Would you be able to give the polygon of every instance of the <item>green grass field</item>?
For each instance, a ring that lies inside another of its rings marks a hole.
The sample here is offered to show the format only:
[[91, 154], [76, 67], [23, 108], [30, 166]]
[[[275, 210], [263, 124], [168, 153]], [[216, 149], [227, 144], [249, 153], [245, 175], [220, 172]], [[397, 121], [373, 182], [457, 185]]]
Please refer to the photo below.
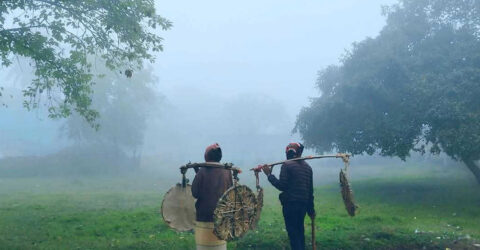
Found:
[[[60, 179], [0, 179], [0, 249], [194, 249], [194, 238], [192, 233], [177, 233], [171, 230], [162, 222], [159, 210], [163, 194], [173, 182], [161, 183], [150, 178], [132, 177], [128, 178]], [[480, 243], [480, 197], [479, 186], [471, 180], [411, 176], [407, 177], [390, 177], [382, 179], [364, 179], [352, 182], [360, 212], [356, 217], [350, 218], [343, 207], [337, 184], [326, 184], [315, 188], [317, 216], [316, 220], [317, 230], [316, 242], [318, 247], [326, 249], [479, 249], [474, 244]], [[259, 227], [239, 240], [229, 243], [230, 249], [288, 249], [288, 240], [284, 227], [280, 204], [277, 198], [278, 192], [263, 183], [266, 188], [265, 203]], [[306, 219], [306, 240], [310, 241], [310, 222]]]

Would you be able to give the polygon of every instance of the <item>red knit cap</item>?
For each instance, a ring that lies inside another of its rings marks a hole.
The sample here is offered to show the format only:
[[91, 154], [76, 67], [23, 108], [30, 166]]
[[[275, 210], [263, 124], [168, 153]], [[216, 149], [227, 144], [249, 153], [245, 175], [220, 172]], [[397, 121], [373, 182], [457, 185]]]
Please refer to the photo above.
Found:
[[218, 143], [214, 143], [206, 148], [204, 156], [206, 162], [210, 162], [213, 161], [218, 162], [220, 161], [222, 156], [222, 152], [220, 147]]
[[293, 150], [298, 158], [299, 157], [302, 155], [304, 146], [300, 143], [294, 142], [296, 143], [289, 143], [286, 148], [286, 154], [289, 151]]

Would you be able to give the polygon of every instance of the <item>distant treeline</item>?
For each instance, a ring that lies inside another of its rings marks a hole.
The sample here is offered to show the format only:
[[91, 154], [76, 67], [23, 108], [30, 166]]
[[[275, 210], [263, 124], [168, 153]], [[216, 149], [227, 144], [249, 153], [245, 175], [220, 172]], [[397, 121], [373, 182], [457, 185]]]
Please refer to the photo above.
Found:
[[86, 175], [116, 175], [130, 173], [138, 169], [139, 163], [139, 159], [134, 157], [129, 156], [121, 150], [110, 147], [92, 146], [82, 146], [76, 145], [62, 150], [54, 154], [42, 156], [27, 156], [11, 157], [0, 159], [0, 177], [32, 177]]

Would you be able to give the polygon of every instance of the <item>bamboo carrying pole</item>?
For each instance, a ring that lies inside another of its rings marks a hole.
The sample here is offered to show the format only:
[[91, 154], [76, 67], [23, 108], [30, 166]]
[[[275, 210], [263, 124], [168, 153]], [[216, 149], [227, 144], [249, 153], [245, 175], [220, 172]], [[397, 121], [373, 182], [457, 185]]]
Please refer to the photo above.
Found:
[[185, 170], [191, 168], [201, 167], [212, 168], [223, 168], [229, 170], [236, 171], [240, 173], [241, 173], [241, 169], [237, 168], [238, 167], [233, 167], [233, 163], [228, 163], [210, 162], [206, 162], [202, 163], [189, 163], [180, 167], [181, 170]]
[[188, 169], [193, 168], [198, 168], [202, 167], [209, 168], [221, 168], [232, 171], [234, 180], [238, 182], [238, 174], [243, 172], [238, 168], [237, 167], [233, 167], [233, 163], [222, 163], [224, 164], [217, 162], [205, 162], [203, 163], [187, 163], [187, 164], [180, 167], [180, 171], [182, 175], [182, 187], [184, 187], [185, 188], [188, 182], [188, 180], [185, 175]]
[[[282, 161], [272, 163], [268, 164], [264, 164], [273, 168], [275, 165], [279, 165], [289, 161], [293, 161], [308, 160], [326, 158], [341, 158], [345, 161], [346, 159], [347, 161], [350, 156], [351, 155], [347, 154], [339, 153], [341, 154], [331, 155], [327, 155], [309, 156], [296, 158]], [[258, 172], [262, 171], [262, 166], [264, 165], [260, 165], [255, 168], [249, 169], [256, 172]]]

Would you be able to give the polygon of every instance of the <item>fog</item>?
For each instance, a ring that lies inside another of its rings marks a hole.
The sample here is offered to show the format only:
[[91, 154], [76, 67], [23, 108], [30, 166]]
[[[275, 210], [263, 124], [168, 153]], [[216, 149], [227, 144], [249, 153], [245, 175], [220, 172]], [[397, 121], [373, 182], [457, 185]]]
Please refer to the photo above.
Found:
[[[164, 147], [160, 152], [181, 156], [175, 159], [202, 160], [202, 153], [206, 145], [217, 142], [224, 148], [224, 160], [242, 164], [283, 159], [283, 147], [290, 141], [298, 141], [298, 135], [291, 134], [296, 116], [301, 108], [309, 103], [309, 97], [317, 94], [314, 84], [317, 70], [329, 64], [335, 63], [352, 42], [377, 34], [385, 21], [380, 12], [380, 6], [393, 1], [343, 1], [339, 2], [317, 1], [308, 1], [300, 3], [286, 2], [280, 4], [276, 1], [251, 1], [239, 3], [228, 3], [221, 1], [197, 2], [186, 5], [159, 0], [158, 9], [174, 22], [174, 28], [165, 35], [165, 50], [155, 66], [160, 82], [158, 89], [166, 96], [171, 108], [167, 108], [177, 119], [169, 117], [160, 121], [166, 126], [174, 126], [176, 137], [167, 147], [174, 150], [169, 151], [159, 141], [166, 141], [161, 137], [153, 136], [148, 148]], [[151, 133], [159, 135], [164, 130], [154, 126]]]
[[[300, 243], [304, 232], [305, 249], [383, 249], [480, 249], [480, 192], [480, 98], [480, 1], [385, 0], [231, 1], [210, 0], [206, 1], [131, 0], [117, 1], [26, 1], [0, 0], [0, 249], [163, 249], [222, 248], [224, 235], [229, 249], [289, 249], [289, 241]], [[182, 175], [180, 168], [186, 164], [205, 162], [205, 148], [217, 142], [222, 150], [221, 163], [231, 163], [240, 170], [230, 185], [229, 176], [202, 170], [198, 176], [192, 168]], [[313, 172], [311, 186], [309, 167], [277, 164], [271, 169], [274, 176], [253, 172], [252, 168], [285, 160], [287, 144], [301, 141], [305, 146], [303, 156], [328, 154], [335, 157], [306, 160]], [[351, 154], [348, 163], [342, 158], [339, 153]], [[306, 217], [302, 228], [300, 215]]]
[[[232, 162], [246, 169], [260, 164], [284, 159], [284, 147], [288, 142], [300, 140], [299, 135], [292, 132], [298, 112], [310, 102], [310, 98], [320, 95], [314, 84], [319, 70], [331, 64], [336, 64], [353, 42], [376, 36], [385, 22], [380, 6], [394, 3], [394, 1], [371, 1], [347, 0], [343, 1], [304, 1], [300, 2], [246, 1], [236, 3], [221, 1], [196, 2], [156, 1], [158, 12], [173, 22], [173, 28], [163, 33], [164, 51], [158, 54], [155, 64], [147, 64], [144, 71], [135, 71], [129, 80], [115, 72], [111, 73], [111, 82], [121, 82], [133, 91], [144, 87], [143, 93], [124, 100], [126, 107], [133, 107], [131, 113], [120, 114], [122, 118], [105, 115], [100, 118], [101, 127], [98, 133], [76, 116], [66, 119], [53, 120], [48, 118], [47, 107], [42, 106], [29, 112], [22, 105], [22, 90], [32, 80], [32, 70], [27, 60], [18, 57], [13, 66], [0, 68], [0, 78], [5, 89], [2, 104], [9, 106], [0, 108], [0, 156], [11, 171], [18, 165], [33, 165], [26, 170], [40, 173], [44, 164], [71, 165], [82, 169], [86, 163], [78, 164], [78, 153], [88, 158], [106, 158], [100, 164], [112, 165], [113, 170], [99, 173], [117, 172], [118, 156], [105, 151], [78, 150], [78, 145], [87, 148], [119, 147], [126, 157], [135, 159], [121, 163], [123, 170], [136, 170], [161, 171], [162, 177], [177, 175], [177, 167], [190, 161], [197, 162], [203, 161], [203, 152], [207, 145], [217, 142], [222, 146], [224, 154], [223, 161]], [[399, 159], [360, 156], [354, 158], [351, 165], [403, 165]], [[111, 141], [126, 139], [128, 133], [119, 131], [127, 123], [133, 124], [137, 142], [123, 146]], [[430, 159], [417, 156], [410, 161], [436, 161], [444, 165], [453, 163], [444, 156]], [[327, 161], [315, 165], [334, 167], [335, 173], [342, 165], [340, 161]], [[99, 101], [111, 92], [101, 92], [93, 98], [99, 110], [105, 106]], [[145, 99], [145, 91], [154, 93], [155, 98]], [[94, 69], [99, 73], [107, 70], [97, 65]], [[133, 113], [142, 113], [141, 118], [131, 118]], [[87, 173], [91, 174], [102, 167], [96, 167]], [[306, 155], [316, 153], [307, 149]], [[96, 88], [102, 88], [103, 84], [97, 84]], [[71, 134], [77, 130], [77, 137]], [[70, 171], [69, 174], [83, 171]]]

